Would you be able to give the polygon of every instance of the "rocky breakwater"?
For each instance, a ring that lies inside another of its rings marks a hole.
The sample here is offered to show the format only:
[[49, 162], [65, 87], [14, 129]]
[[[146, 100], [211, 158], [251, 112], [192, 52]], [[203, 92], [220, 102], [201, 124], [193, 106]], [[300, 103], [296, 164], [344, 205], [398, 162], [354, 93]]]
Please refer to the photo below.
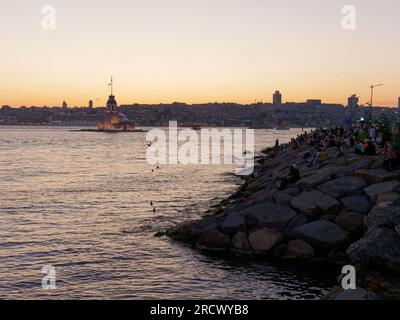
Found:
[[[337, 148], [328, 149], [326, 160], [318, 166], [310, 167], [307, 157], [310, 148], [300, 142], [296, 145], [287, 145], [279, 150], [269, 149], [259, 158], [253, 175], [246, 178], [244, 183], [235, 194], [221, 202], [211, 215], [201, 220], [182, 223], [167, 231], [167, 235], [175, 239], [189, 241], [195, 248], [216, 252], [226, 252], [243, 255], [247, 257], [254, 255], [268, 255], [289, 261], [315, 262], [323, 260], [338, 265], [354, 265], [357, 270], [357, 283], [366, 291], [372, 291], [384, 298], [400, 297], [400, 181], [400, 171], [390, 172], [380, 169], [381, 157], [362, 157], [354, 154], [353, 150], [347, 149], [344, 157], [337, 158]], [[301, 174], [301, 180], [283, 189], [279, 187], [281, 182], [288, 174], [290, 164], [296, 164]], [[332, 298], [340, 297], [339, 290]]]

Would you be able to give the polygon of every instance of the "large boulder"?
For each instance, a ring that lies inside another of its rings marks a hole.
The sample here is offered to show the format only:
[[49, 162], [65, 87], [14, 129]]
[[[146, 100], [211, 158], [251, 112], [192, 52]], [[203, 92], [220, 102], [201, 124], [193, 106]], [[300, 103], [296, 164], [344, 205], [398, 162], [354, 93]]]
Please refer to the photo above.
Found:
[[291, 201], [293, 198], [293, 196], [289, 194], [282, 192], [276, 192], [273, 196], [273, 197], [276, 202], [276, 203], [281, 204], [289, 205]]
[[190, 240], [192, 236], [191, 237], [191, 232], [197, 222], [198, 221], [189, 221], [187, 222], [181, 223], [168, 230], [167, 230], [166, 234], [170, 237], [177, 240]]
[[218, 228], [220, 221], [218, 218], [211, 218], [211, 219], [191, 221], [181, 223], [172, 228], [166, 231], [166, 235], [174, 239], [183, 241], [190, 240], [196, 240], [200, 235], [202, 233], [206, 231], [211, 230]]
[[359, 213], [348, 211], [344, 211], [335, 219], [335, 223], [341, 227], [345, 230], [350, 232], [356, 236], [359, 237], [363, 235], [364, 231], [364, 223], [365, 215]]
[[352, 301], [373, 300], [379, 300], [379, 296], [372, 292], [369, 292], [362, 288], [358, 288], [356, 289], [352, 289], [344, 290], [342, 289], [338, 290], [334, 290], [337, 292], [334, 292], [330, 293], [327, 299], [330, 300], [343, 300]]
[[266, 253], [282, 240], [282, 235], [277, 231], [273, 229], [265, 228], [258, 230], [251, 233], [250, 232], [249, 238], [249, 242], [253, 250], [259, 253]]
[[359, 160], [351, 164], [347, 165], [338, 171], [336, 174], [337, 177], [351, 176], [357, 171], [363, 169], [367, 169], [371, 168], [372, 163], [370, 160], [366, 159], [364, 160]]
[[330, 167], [325, 167], [318, 170], [318, 171], [311, 175], [302, 179], [296, 183], [297, 186], [303, 190], [308, 191], [314, 189], [321, 184], [322, 184], [332, 179], [332, 178], [338, 170], [343, 167], [333, 166], [328, 166]]
[[211, 251], [223, 251], [228, 250], [231, 246], [231, 241], [229, 237], [223, 233], [218, 230], [214, 229], [206, 231], [200, 234], [198, 241], [197, 239], [196, 247], [200, 249]]
[[247, 234], [244, 232], [238, 232], [233, 238], [232, 242], [232, 246], [236, 251], [243, 252], [247, 252], [251, 251], [250, 243], [249, 243]]
[[267, 227], [279, 230], [283, 230], [286, 226], [297, 214], [296, 212], [289, 207], [285, 205], [273, 203], [266, 202], [261, 204], [256, 205], [245, 210], [242, 213], [246, 221], [250, 228], [260, 228]]
[[283, 257], [287, 250], [287, 243], [281, 243], [277, 245], [273, 248], [273, 255], [276, 257]]
[[369, 184], [375, 184], [397, 179], [400, 178], [400, 170], [392, 171], [388, 171], [384, 169], [362, 169], [364, 170], [359, 170], [355, 172], [355, 175], [361, 177], [366, 180]]
[[283, 234], [286, 238], [290, 233], [290, 232], [296, 228], [309, 222], [309, 221], [306, 215], [302, 214], [299, 214], [293, 218], [287, 225], [283, 232]]
[[381, 206], [375, 206], [371, 211], [367, 217], [367, 224], [368, 230], [371, 230], [383, 227], [386, 227], [394, 229], [400, 222], [400, 207], [396, 206], [383, 207]]
[[273, 194], [273, 199], [279, 204], [284, 204], [289, 205], [294, 196], [295, 196], [302, 192], [297, 188], [288, 188], [288, 189], [277, 191]]
[[356, 212], [364, 214], [368, 214], [373, 206], [367, 197], [363, 195], [355, 195], [357, 196], [353, 196], [345, 197], [340, 200], [344, 208], [345, 209], [354, 212]]
[[229, 214], [221, 225], [221, 229], [224, 233], [228, 234], [233, 235], [240, 231], [245, 231], [246, 229], [246, 225], [245, 220], [242, 216], [240, 212], [233, 212]]
[[396, 180], [391, 180], [393, 181], [389, 181], [382, 183], [374, 184], [364, 189], [365, 194], [367, 195], [372, 202], [376, 202], [378, 197], [381, 193], [393, 192], [400, 184], [400, 182]]
[[398, 205], [397, 203], [399, 202], [400, 198], [400, 193], [396, 192], [386, 192], [385, 193], [381, 193], [378, 197], [376, 203], [377, 206], [385, 207], [393, 205]]
[[317, 217], [322, 214], [336, 214], [340, 212], [341, 206], [339, 202], [335, 199], [319, 191], [315, 190], [308, 192], [304, 192], [296, 197], [291, 201], [291, 205], [294, 209], [312, 219]]
[[394, 230], [386, 228], [380, 228], [370, 231], [361, 239], [350, 246], [346, 253], [351, 259], [353, 264], [362, 266], [369, 265], [377, 265], [385, 267], [400, 273], [400, 237]]
[[311, 245], [306, 242], [302, 240], [291, 240], [293, 241], [289, 241], [286, 252], [283, 256], [283, 258], [288, 259], [310, 259], [314, 257], [315, 253], [314, 249]]
[[335, 198], [341, 198], [347, 196], [352, 195], [356, 192], [361, 190], [367, 186], [367, 184], [365, 180], [359, 177], [342, 177], [344, 178], [339, 178], [325, 183], [319, 186], [319, 190]]
[[301, 239], [306, 241], [318, 249], [326, 249], [339, 248], [347, 244], [350, 238], [350, 234], [337, 225], [331, 222], [322, 220], [318, 220], [301, 226], [295, 229], [291, 232], [290, 237], [294, 239]]

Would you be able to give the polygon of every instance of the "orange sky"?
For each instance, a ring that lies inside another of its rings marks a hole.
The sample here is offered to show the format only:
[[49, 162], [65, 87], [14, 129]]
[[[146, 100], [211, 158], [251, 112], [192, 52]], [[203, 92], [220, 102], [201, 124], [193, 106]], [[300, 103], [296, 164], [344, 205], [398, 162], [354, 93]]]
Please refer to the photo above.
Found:
[[384, 83], [383, 87], [377, 88], [374, 104], [395, 107], [400, 93], [400, 50], [398, 21], [400, 2], [395, 0], [371, 1], [353, 0], [357, 12], [357, 26], [355, 30], [344, 30], [341, 25], [343, 1], [297, 0], [274, 1], [270, 0], [192, 0], [161, 0], [71, 1], [51, 0], [56, 10], [56, 30], [46, 31], [41, 28], [41, 9], [47, 2], [36, 0], [29, 1], [15, 0], [6, 3], [0, 13], [0, 35], [5, 46], [0, 51], [2, 81], [0, 83], [0, 105], [60, 105], [64, 99], [70, 106], [85, 105], [91, 98], [97, 106], [104, 105], [108, 94], [107, 82], [112, 74], [115, 81], [115, 92], [119, 104], [138, 103], [167, 103], [178, 101], [189, 103], [223, 101], [250, 103], [255, 101], [271, 102], [273, 90], [282, 90], [284, 101], [303, 101], [309, 98], [318, 98], [326, 102], [336, 102], [345, 104], [348, 96], [356, 92], [361, 97], [360, 103], [369, 102], [369, 84]]

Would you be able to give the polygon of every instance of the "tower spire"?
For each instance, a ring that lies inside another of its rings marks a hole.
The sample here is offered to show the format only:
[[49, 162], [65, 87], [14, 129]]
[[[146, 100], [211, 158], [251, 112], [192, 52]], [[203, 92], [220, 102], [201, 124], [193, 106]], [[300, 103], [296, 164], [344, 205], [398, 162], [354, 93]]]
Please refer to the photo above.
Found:
[[111, 75], [111, 81], [109, 85], [111, 88], [111, 96], [113, 96], [113, 78]]

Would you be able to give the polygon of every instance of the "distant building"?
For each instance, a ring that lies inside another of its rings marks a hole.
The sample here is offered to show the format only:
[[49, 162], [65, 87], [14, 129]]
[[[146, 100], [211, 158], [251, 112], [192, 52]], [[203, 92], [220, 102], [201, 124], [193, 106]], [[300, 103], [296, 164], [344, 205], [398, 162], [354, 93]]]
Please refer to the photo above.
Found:
[[398, 107], [400, 110], [400, 97], [398, 97]]
[[273, 95], [273, 104], [276, 105], [281, 105], [282, 103], [282, 94], [277, 89]]
[[314, 106], [318, 106], [322, 104], [322, 100], [318, 99], [309, 99], [305, 102], [309, 105]]
[[93, 109], [93, 101], [91, 100], [89, 100], [88, 107], [89, 109]]
[[68, 105], [66, 101], [63, 101], [62, 106], [62, 108], [66, 108], [64, 109], [68, 108]]
[[102, 120], [97, 123], [97, 128], [101, 131], [111, 132], [120, 131], [133, 131], [135, 128], [135, 123], [131, 120], [124, 114], [120, 112], [114, 95], [113, 94], [112, 79], [111, 82], [111, 93], [108, 100], [105, 112], [106, 112], [105, 116]]
[[353, 94], [352, 96], [348, 98], [348, 103], [347, 107], [349, 108], [351, 123], [353, 124], [357, 123], [358, 109], [359, 98], [355, 95], [357, 94]]

